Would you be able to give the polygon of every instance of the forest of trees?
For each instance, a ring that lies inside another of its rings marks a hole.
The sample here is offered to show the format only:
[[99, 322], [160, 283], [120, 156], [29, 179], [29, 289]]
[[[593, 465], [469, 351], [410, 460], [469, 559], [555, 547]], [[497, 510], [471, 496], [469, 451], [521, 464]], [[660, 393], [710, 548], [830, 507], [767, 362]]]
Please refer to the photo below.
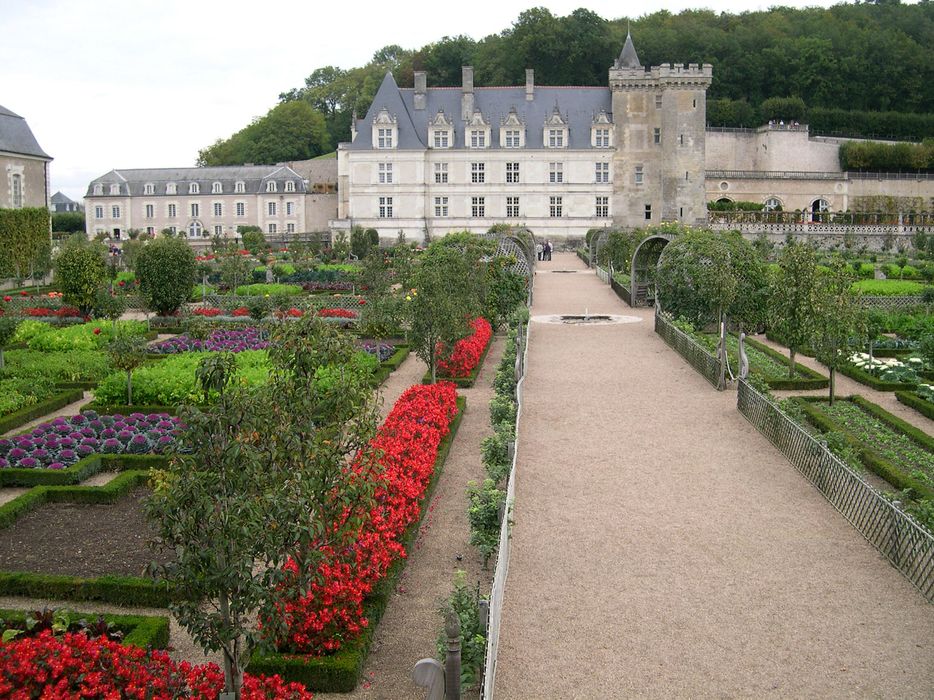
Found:
[[[767, 120], [763, 103], [771, 98], [798, 98], [804, 108], [800, 115], [820, 132], [919, 140], [934, 133], [934, 2], [927, 0], [909, 6], [894, 0], [879, 0], [826, 8], [774, 8], [767, 11], [718, 14], [708, 10], [687, 10], [675, 15], [665, 10], [630, 20], [633, 39], [643, 65], [657, 65], [664, 62], [713, 64], [715, 77], [708, 93], [708, 123], [713, 126], [756, 126]], [[199, 152], [199, 162], [214, 164], [263, 163], [307, 157], [298, 153], [320, 152], [350, 138], [351, 112], [364, 115], [386, 71], [391, 71], [400, 87], [412, 87], [414, 70], [427, 70], [429, 86], [460, 85], [462, 65], [474, 65], [476, 86], [524, 84], [524, 68], [535, 68], [536, 83], [543, 85], [607, 85], [607, 70], [622, 48], [630, 18], [606, 20], [584, 8], [559, 18], [543, 7], [523, 11], [510, 28], [479, 40], [464, 36], [447, 37], [412, 51], [393, 44], [380, 49], [365, 66], [345, 70], [330, 65], [313, 70], [303, 85], [280, 94], [280, 103], [270, 114], [229, 138]], [[268, 141], [279, 142], [270, 151], [248, 132], [288, 104], [304, 103], [323, 120], [326, 134], [288, 144], [257, 131]]]

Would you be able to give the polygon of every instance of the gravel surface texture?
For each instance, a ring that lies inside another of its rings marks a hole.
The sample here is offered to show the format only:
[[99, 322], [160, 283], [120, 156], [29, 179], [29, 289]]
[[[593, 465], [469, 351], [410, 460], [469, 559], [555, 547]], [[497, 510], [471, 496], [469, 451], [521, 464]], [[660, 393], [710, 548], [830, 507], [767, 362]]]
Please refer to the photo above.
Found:
[[[522, 421], [512, 547], [496, 677], [497, 698], [733, 697], [931, 697], [934, 693], [934, 610], [737, 411], [735, 391], [718, 393], [653, 332], [651, 310], [630, 310], [590, 272], [571, 275], [537, 275], [533, 313], [621, 313], [642, 315], [643, 323], [590, 327], [532, 324]], [[541, 268], [584, 269], [575, 256], [558, 254]]]

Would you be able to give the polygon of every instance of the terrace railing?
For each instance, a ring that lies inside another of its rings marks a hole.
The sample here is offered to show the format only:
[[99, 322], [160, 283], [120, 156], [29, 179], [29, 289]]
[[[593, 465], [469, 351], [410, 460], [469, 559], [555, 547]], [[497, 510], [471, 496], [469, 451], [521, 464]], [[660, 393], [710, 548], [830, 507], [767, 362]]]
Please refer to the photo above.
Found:
[[717, 389], [722, 391], [725, 387], [721, 380], [722, 373], [719, 359], [674, 325], [660, 313], [656, 309], [655, 320], [655, 332], [660, 335], [663, 340], [686, 360], [706, 379]]
[[834, 507], [916, 587], [928, 601], [934, 602], [934, 537], [896, 504], [889, 501], [774, 404], [741, 378], [738, 388], [738, 409], [822, 494]]

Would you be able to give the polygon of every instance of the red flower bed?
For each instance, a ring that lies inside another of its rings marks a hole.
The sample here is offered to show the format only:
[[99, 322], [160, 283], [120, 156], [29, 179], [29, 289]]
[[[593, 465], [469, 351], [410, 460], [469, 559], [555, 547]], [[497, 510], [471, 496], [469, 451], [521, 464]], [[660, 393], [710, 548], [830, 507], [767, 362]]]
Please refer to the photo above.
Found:
[[440, 443], [448, 433], [451, 421], [457, 413], [456, 390], [452, 383], [443, 382], [435, 385], [418, 385], [411, 387], [399, 398], [371, 443], [380, 455], [375, 494], [376, 502], [346, 551], [321, 550], [325, 556], [318, 568], [317, 582], [305, 596], [286, 606], [290, 629], [287, 647], [295, 652], [322, 654], [333, 652], [358, 635], [369, 623], [363, 612], [363, 602], [397, 559], [407, 556], [401, 540], [407, 528], [421, 516], [420, 502], [431, 479]]
[[316, 315], [320, 317], [328, 317], [339, 318], [356, 319], [359, 315], [354, 311], [341, 308], [325, 308], [318, 311]]
[[235, 317], [245, 317], [251, 315], [247, 307], [240, 307], [233, 310], [231, 315]]
[[468, 377], [473, 370], [478, 364], [492, 336], [492, 328], [489, 322], [484, 318], [480, 317], [473, 320], [470, 324], [474, 332], [469, 336], [458, 341], [454, 346], [449, 358], [438, 360], [438, 370], [441, 375], [458, 378]]
[[219, 308], [207, 307], [200, 307], [193, 310], [192, 313], [193, 315], [206, 317], [214, 317], [219, 315], [223, 312]]
[[[35, 636], [0, 644], [0, 697], [21, 700], [36, 698], [74, 699], [85, 698], [151, 700], [171, 700], [177, 698], [215, 700], [223, 689], [223, 672], [214, 664], [194, 666], [186, 662], [176, 663], [163, 651], [148, 652], [138, 647], [125, 646], [101, 637], [91, 639], [80, 633], [68, 633], [59, 638], [47, 630]], [[298, 683], [286, 684], [278, 675], [266, 678], [245, 675], [243, 700], [310, 700], [313, 696]]]
[[57, 309], [53, 309], [45, 307], [30, 307], [23, 310], [24, 315], [35, 317], [56, 317], [60, 318], [77, 317], [83, 316], [77, 308], [68, 306], [64, 306]]

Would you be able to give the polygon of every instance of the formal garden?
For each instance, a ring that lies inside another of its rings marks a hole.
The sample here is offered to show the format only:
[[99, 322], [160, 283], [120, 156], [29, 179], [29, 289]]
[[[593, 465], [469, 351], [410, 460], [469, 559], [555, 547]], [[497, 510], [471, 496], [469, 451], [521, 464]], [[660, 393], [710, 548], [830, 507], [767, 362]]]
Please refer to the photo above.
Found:
[[[375, 630], [395, 586], [466, 407], [458, 388], [473, 386], [496, 331], [507, 329], [526, 301], [530, 279], [501, 232], [484, 237], [455, 233], [422, 249], [403, 243], [381, 248], [356, 231], [348, 243], [326, 248], [301, 244], [273, 252], [255, 235], [246, 247], [196, 256], [186, 242], [166, 236], [128, 241], [119, 259], [79, 235], [64, 242], [53, 256], [54, 288], [22, 289], [6, 295], [0, 307], [0, 428], [0, 594], [63, 601], [56, 609], [2, 612], [0, 693], [123, 692], [125, 697], [186, 697], [301, 698], [313, 691], [350, 691], [358, 684]], [[169, 613], [202, 650], [220, 653], [223, 665], [195, 665], [167, 655]], [[68, 600], [166, 609], [165, 617], [121, 618], [67, 612]], [[428, 369], [380, 414], [380, 386], [414, 356]]]

